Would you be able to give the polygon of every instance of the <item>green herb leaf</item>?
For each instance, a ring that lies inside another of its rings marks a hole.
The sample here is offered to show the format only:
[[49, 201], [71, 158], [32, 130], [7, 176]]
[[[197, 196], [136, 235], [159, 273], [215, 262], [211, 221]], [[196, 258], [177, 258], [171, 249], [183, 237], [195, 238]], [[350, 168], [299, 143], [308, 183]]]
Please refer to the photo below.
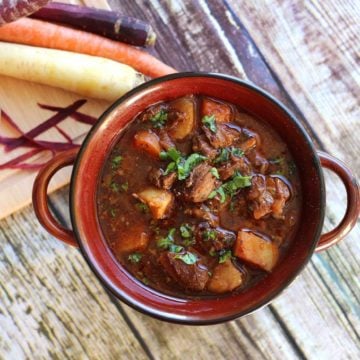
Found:
[[230, 152], [228, 148], [223, 148], [220, 150], [220, 154], [215, 158], [214, 162], [215, 164], [227, 162], [229, 159]]
[[216, 256], [216, 250], [215, 252], [214, 248], [211, 248], [209, 252], [209, 255], [213, 257]]
[[167, 151], [161, 151], [160, 154], [160, 159], [162, 160], [166, 160], [170, 159], [176, 162], [178, 160], [182, 157], [181, 152], [176, 149], [177, 148], [173, 148], [175, 147], [171, 148]]
[[230, 155], [230, 154], [236, 157], [241, 157], [244, 155], [244, 151], [238, 148], [234, 147], [229, 147], [225, 148], [222, 148], [220, 151], [219, 155], [215, 158], [214, 162], [215, 164], [219, 163], [223, 163], [229, 161]]
[[111, 166], [113, 170], [118, 168], [120, 165], [123, 159], [124, 158], [120, 155], [118, 155], [113, 158], [112, 158], [111, 162]]
[[168, 113], [163, 109], [162, 109], [156, 113], [150, 120], [154, 128], [161, 128], [164, 126], [168, 119]]
[[195, 264], [197, 260], [197, 256], [194, 254], [190, 252], [186, 252], [185, 254], [179, 254], [175, 256], [175, 259], [179, 259], [183, 261], [185, 263], [189, 265]]
[[176, 163], [174, 162], [170, 162], [164, 172], [164, 175], [167, 175], [172, 172], [176, 171]]
[[212, 229], [208, 229], [204, 231], [202, 235], [203, 239], [206, 241], [212, 240], [216, 240], [217, 236], [217, 231]]
[[175, 253], [179, 253], [183, 251], [185, 249], [182, 246], [174, 244], [171, 244], [169, 247], [169, 251]]
[[187, 178], [190, 174], [190, 173], [199, 163], [203, 162], [206, 158], [206, 157], [197, 153], [192, 153], [187, 159], [182, 161], [178, 161], [177, 165], [178, 177], [179, 180], [183, 180]]
[[113, 208], [110, 209], [110, 214], [112, 218], [115, 218], [116, 216], [116, 210]]
[[171, 229], [170, 229], [166, 237], [158, 239], [157, 242], [157, 246], [160, 248], [164, 249], [168, 249], [174, 242], [174, 235], [177, 229], [173, 228]]
[[213, 176], [217, 179], [218, 179], [220, 178], [217, 168], [213, 167], [210, 171]]
[[216, 133], [217, 129], [215, 116], [213, 115], [209, 116], [205, 116], [202, 118], [202, 122], [211, 132]]
[[220, 264], [226, 262], [226, 260], [230, 259], [232, 256], [232, 254], [231, 250], [225, 250], [227, 251], [222, 250], [221, 252], [220, 250], [219, 261]]
[[119, 192], [120, 188], [119, 184], [115, 182], [111, 182], [110, 187], [110, 189], [114, 192]]
[[124, 182], [126, 183], [121, 184], [121, 189], [125, 192], [128, 190], [129, 186], [128, 182]]
[[241, 157], [244, 155], [244, 151], [239, 148], [231, 147], [231, 153], [232, 155], [240, 158]]
[[135, 205], [137, 209], [143, 213], [147, 213], [149, 212], [149, 208], [148, 205], [144, 204], [146, 203], [139, 202]]
[[193, 237], [191, 238], [187, 238], [182, 241], [182, 243], [185, 247], [193, 245], [197, 242], [196, 241]]
[[186, 223], [180, 226], [180, 232], [182, 237], [184, 238], [188, 238], [192, 237], [193, 233], [193, 227], [190, 225]]
[[128, 260], [133, 263], [137, 263], [140, 262], [141, 259], [143, 255], [139, 253], [133, 253], [128, 256]]
[[[231, 199], [234, 196], [239, 189], [251, 186], [251, 176], [242, 176], [240, 173], [236, 172], [232, 179], [229, 181], [223, 184], [209, 195], [210, 199], [215, 197], [217, 193], [220, 197], [220, 201], [221, 203], [225, 202], [225, 201], [228, 195]], [[214, 194], [215, 191], [215, 196]]]
[[175, 148], [171, 148], [167, 151], [162, 151], [160, 154], [160, 160], [167, 160], [171, 159], [173, 161], [168, 164], [166, 170], [165, 168], [164, 175], [171, 173], [169, 172], [177, 171], [178, 179], [183, 180], [187, 178], [194, 167], [207, 158], [197, 153], [192, 154], [186, 158], [182, 156], [182, 154]]

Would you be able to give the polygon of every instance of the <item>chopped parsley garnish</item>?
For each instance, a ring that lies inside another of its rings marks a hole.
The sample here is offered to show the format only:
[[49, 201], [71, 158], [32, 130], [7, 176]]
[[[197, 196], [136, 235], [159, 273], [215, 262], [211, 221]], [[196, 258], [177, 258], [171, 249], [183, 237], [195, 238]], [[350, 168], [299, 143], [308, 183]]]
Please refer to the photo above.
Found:
[[139, 263], [142, 257], [142, 254], [138, 253], [133, 253], [128, 256], [128, 260], [133, 263]]
[[182, 157], [182, 155], [180, 151], [178, 151], [174, 146], [167, 151], [161, 151], [160, 154], [160, 159], [162, 160], [166, 160], [170, 159], [174, 161], [175, 162]]
[[146, 285], [150, 284], [149, 283], [149, 280], [145, 277], [144, 277], [140, 280]]
[[185, 246], [189, 246], [195, 244], [194, 233], [194, 227], [188, 224], [182, 224], [180, 227], [180, 232], [181, 236], [183, 239], [182, 244]]
[[229, 147], [225, 148], [222, 148], [220, 151], [219, 155], [215, 158], [214, 162], [215, 164], [219, 163], [223, 163], [229, 161], [230, 155], [230, 154], [236, 157], [241, 157], [244, 155], [244, 151], [238, 148], [234, 147]]
[[124, 182], [126, 183], [121, 184], [121, 186], [120, 186], [123, 191], [126, 192], [128, 190], [129, 186], [128, 182]]
[[200, 163], [206, 159], [206, 157], [197, 153], [194, 153], [188, 156], [187, 158], [183, 156], [178, 150], [174, 148], [170, 148], [167, 152], [163, 151], [160, 154], [160, 159], [163, 160], [171, 159], [172, 161], [167, 166], [165, 170], [164, 175], [166, 175], [172, 172], [177, 172], [178, 180], [183, 180], [187, 178], [192, 170]]
[[163, 249], [167, 249], [172, 245], [174, 245], [174, 235], [177, 229], [173, 228], [171, 229], [170, 229], [166, 237], [158, 239], [157, 241], [157, 245], [158, 247]]
[[139, 202], [135, 205], [137, 209], [143, 213], [147, 213], [149, 212], [149, 208], [148, 205], [144, 204], [146, 203]]
[[171, 244], [169, 247], [169, 251], [175, 253], [179, 253], [183, 251], [185, 249], [182, 246], [174, 244]]
[[168, 119], [168, 113], [163, 109], [162, 109], [155, 114], [155, 115], [150, 118], [151, 123], [154, 128], [161, 128], [164, 126]]
[[117, 155], [113, 158], [112, 158], [111, 162], [111, 166], [113, 170], [118, 168], [120, 165], [123, 159], [124, 158], [120, 155]]
[[231, 154], [236, 157], [240, 157], [239, 158], [243, 156], [244, 155], [244, 151], [243, 150], [239, 148], [231, 147]]
[[180, 227], [180, 231], [182, 238], [191, 238], [193, 235], [193, 229], [191, 225], [187, 224], [182, 224]]
[[217, 131], [216, 120], [214, 115], [210, 115], [212, 116], [205, 116], [202, 118], [202, 122], [211, 132], [216, 133]]
[[119, 184], [115, 182], [111, 182], [110, 187], [111, 190], [115, 192], [119, 192], [120, 186], [119, 188]]
[[220, 264], [226, 262], [226, 260], [230, 259], [232, 257], [232, 253], [231, 250], [222, 250], [221, 252], [220, 250], [219, 258], [219, 262]]
[[231, 198], [234, 196], [239, 189], [251, 186], [251, 176], [243, 176], [238, 172], [237, 171], [230, 181], [224, 183], [218, 188], [209, 194], [209, 199], [213, 198], [217, 195], [221, 196], [220, 197], [220, 201], [221, 203], [225, 202], [225, 201], [228, 196]]
[[219, 179], [220, 178], [217, 168], [213, 167], [212, 169], [211, 167], [210, 173], [217, 179]]
[[128, 182], [126, 182], [122, 184], [121, 185], [116, 182], [112, 181], [114, 182], [111, 182], [110, 187], [113, 192], [119, 192], [120, 190], [120, 189], [125, 192], [128, 190]]
[[204, 231], [202, 235], [203, 239], [206, 241], [212, 240], [216, 240], [217, 236], [217, 231], [212, 229], [208, 229]]
[[112, 218], [115, 218], [116, 216], [116, 210], [113, 208], [110, 209], [110, 214]]
[[213, 257], [216, 256], [216, 251], [212, 248], [211, 250], [210, 248], [209, 255]]
[[175, 256], [175, 259], [179, 259], [181, 260], [188, 265], [191, 265], [196, 263], [197, 259], [198, 259], [196, 255], [190, 252], [187, 252], [183, 254], [179, 254]]

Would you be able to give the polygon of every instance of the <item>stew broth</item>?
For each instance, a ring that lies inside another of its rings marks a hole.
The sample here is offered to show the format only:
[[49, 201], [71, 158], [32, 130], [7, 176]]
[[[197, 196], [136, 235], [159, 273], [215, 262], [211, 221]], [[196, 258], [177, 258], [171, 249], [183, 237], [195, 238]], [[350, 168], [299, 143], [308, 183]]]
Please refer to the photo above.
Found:
[[99, 219], [103, 233], [115, 257], [138, 280], [162, 292], [179, 296], [217, 295], [247, 289], [275, 269], [296, 230], [301, 204], [300, 185], [295, 164], [286, 145], [268, 125], [230, 104], [206, 97], [190, 95], [179, 99], [151, 106], [137, 117], [123, 132], [105, 164], [97, 197]]

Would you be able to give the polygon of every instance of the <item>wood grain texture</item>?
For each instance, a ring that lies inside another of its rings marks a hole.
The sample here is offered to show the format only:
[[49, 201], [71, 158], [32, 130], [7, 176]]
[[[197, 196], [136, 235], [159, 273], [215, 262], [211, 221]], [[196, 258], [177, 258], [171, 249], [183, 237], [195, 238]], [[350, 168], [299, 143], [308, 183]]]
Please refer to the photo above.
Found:
[[[292, 286], [268, 307], [244, 318], [221, 325], [205, 327], [187, 327], [163, 323], [140, 314], [110, 297], [91, 273], [77, 251], [61, 245], [42, 230], [29, 208], [0, 222], [0, 280], [0, 356], [9, 359], [36, 358], [82, 358], [101, 359], [124, 358], [182, 359], [186, 357], [194, 359], [352, 359], [359, 358], [359, 265], [357, 261], [359, 230], [338, 246], [320, 255], [315, 255], [305, 270]], [[310, 72], [317, 86], [312, 86], [309, 79], [299, 79], [294, 67], [309, 66], [306, 59], [317, 50], [316, 35], [305, 49], [296, 36], [298, 27], [305, 27], [312, 33], [320, 25], [309, 20], [309, 2], [298, 2], [296, 6], [291, 1], [228, 1], [150, 1], [122, 2], [114, 0], [110, 3], [124, 13], [150, 21], [158, 34], [158, 42], [154, 51], [161, 59], [181, 70], [199, 69], [205, 71], [221, 72], [251, 79], [284, 101], [298, 113], [300, 118], [314, 107], [314, 102], [301, 102], [321, 86], [327, 100], [332, 88], [333, 76], [320, 81], [316, 69]], [[333, 125], [326, 120], [327, 108], [321, 100], [316, 119], [310, 118], [317, 131], [313, 136], [315, 140], [320, 136], [319, 147], [323, 143], [326, 149], [345, 159], [346, 147], [333, 144], [341, 141], [341, 135], [329, 130]], [[341, 215], [341, 205], [344, 201], [338, 181], [329, 176], [328, 187], [331, 207], [328, 212], [326, 229], [332, 227]], [[343, 17], [327, 16], [321, 20], [323, 28], [350, 27], [346, 32], [355, 34], [356, 10]], [[292, 23], [282, 41], [277, 40], [276, 50], [284, 59], [291, 56], [292, 67], [274, 61], [272, 37], [281, 36], [288, 19], [278, 9], [295, 9]], [[67, 189], [52, 195], [52, 205], [56, 213], [68, 224]], [[264, 66], [262, 57], [255, 53], [256, 46], [247, 43], [241, 23], [245, 24], [270, 66], [265, 77], [261, 77], [251, 63], [257, 61], [257, 66]], [[334, 47], [345, 54], [344, 58], [352, 57], [352, 47], [339, 48], [340, 40], [336, 38]], [[322, 3], [322, 14], [333, 10], [333, 2]], [[347, 130], [351, 137], [349, 150], [355, 149], [356, 133]], [[245, 46], [253, 46], [251, 60], [246, 62]], [[295, 88], [294, 81], [304, 81], [303, 87]], [[350, 69], [347, 65], [342, 76], [348, 77]], [[40, 327], [50, 334], [48, 339], [41, 331]], [[326, 61], [333, 67], [331, 55]], [[338, 103], [340, 108], [348, 103]], [[343, 4], [345, 9], [350, 1]], [[343, 97], [349, 90], [345, 88]], [[343, 108], [336, 111], [346, 112]]]

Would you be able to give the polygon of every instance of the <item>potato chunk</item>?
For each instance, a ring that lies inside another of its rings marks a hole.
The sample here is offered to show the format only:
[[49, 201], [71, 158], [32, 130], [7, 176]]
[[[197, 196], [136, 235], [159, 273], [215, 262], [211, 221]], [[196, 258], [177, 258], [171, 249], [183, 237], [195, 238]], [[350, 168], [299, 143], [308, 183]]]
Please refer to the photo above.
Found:
[[244, 261], [269, 272], [273, 269], [277, 262], [279, 257], [279, 251], [276, 245], [272, 243], [272, 242], [253, 233], [248, 231], [239, 231], [238, 234], [234, 249], [234, 253], [236, 256]]
[[163, 219], [168, 215], [174, 201], [174, 196], [170, 191], [162, 189], [152, 188], [147, 188], [139, 193], [133, 195], [148, 206], [154, 219]]
[[155, 157], [159, 157], [161, 150], [161, 148], [158, 136], [150, 130], [140, 130], [135, 134], [134, 139], [134, 146], [137, 148], [142, 150]]
[[208, 283], [207, 287], [209, 291], [217, 293], [222, 293], [229, 292], [240, 286], [243, 282], [244, 275], [234, 266], [230, 259], [223, 263], [216, 266], [214, 270], [211, 278]]
[[232, 119], [232, 110], [230, 106], [207, 98], [208, 99], [203, 99], [202, 104], [201, 112], [202, 116], [209, 116], [214, 115], [217, 123], [227, 123], [231, 121]]
[[125, 230], [119, 234], [119, 238], [116, 242], [116, 251], [122, 253], [128, 253], [136, 251], [141, 251], [146, 249], [150, 239], [148, 234], [146, 232], [146, 226], [143, 224], [133, 224]]
[[194, 127], [195, 123], [195, 107], [194, 100], [189, 97], [183, 98], [176, 100], [170, 104], [170, 108], [178, 112], [175, 120], [168, 129], [168, 133], [170, 137], [176, 140], [180, 140], [183, 139], [191, 133]]

